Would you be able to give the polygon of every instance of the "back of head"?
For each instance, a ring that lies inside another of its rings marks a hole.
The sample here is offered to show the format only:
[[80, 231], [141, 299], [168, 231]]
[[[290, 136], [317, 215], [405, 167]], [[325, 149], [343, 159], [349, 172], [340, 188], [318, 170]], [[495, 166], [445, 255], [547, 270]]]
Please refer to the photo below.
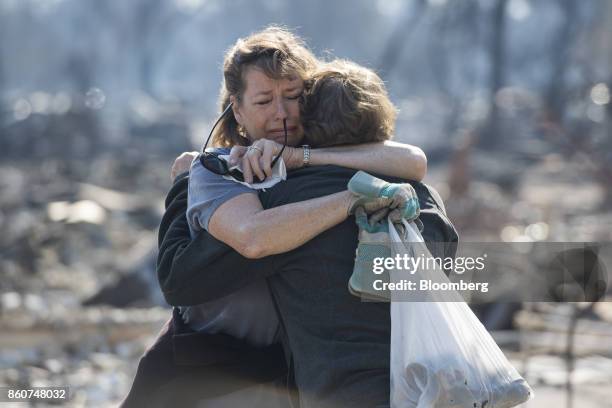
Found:
[[390, 139], [394, 133], [397, 111], [388, 96], [384, 83], [374, 71], [347, 60], [335, 60], [321, 66], [313, 75], [308, 83], [302, 110], [302, 117], [306, 142], [315, 147], [346, 144], [353, 144], [384, 141]]
[[[276, 26], [269, 26], [263, 30], [252, 34], [245, 38], [238, 39], [234, 45], [227, 51], [224, 60], [223, 68], [224, 80], [220, 92], [221, 112], [230, 104], [230, 96], [234, 96], [239, 103], [246, 86], [244, 79], [244, 74], [248, 68], [253, 67], [259, 69], [269, 77], [273, 79], [277, 79], [298, 77], [305, 80], [316, 67], [320, 63], [299, 37], [284, 28]], [[221, 146], [244, 145], [246, 142], [233, 115], [233, 113], [223, 118], [213, 137], [214, 144]]]

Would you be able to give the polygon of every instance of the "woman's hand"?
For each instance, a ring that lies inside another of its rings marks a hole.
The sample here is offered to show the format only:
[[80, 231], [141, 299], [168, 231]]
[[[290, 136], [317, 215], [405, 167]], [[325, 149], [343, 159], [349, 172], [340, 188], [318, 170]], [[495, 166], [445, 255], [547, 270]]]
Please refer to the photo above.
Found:
[[199, 153], [195, 151], [190, 152], [185, 152], [176, 158], [171, 168], [171, 180], [174, 181], [176, 177], [180, 174], [184, 172], [189, 171], [191, 164], [195, 157], [197, 157]]
[[[283, 145], [272, 140], [266, 139], [258, 139], [250, 146], [235, 146], [231, 149], [229, 164], [233, 166], [241, 161], [245, 182], [252, 183], [255, 176], [262, 180], [272, 175], [272, 169], [271, 165], [274, 157], [280, 153]], [[287, 169], [293, 169], [301, 166], [300, 153], [298, 148], [286, 146], [282, 155], [284, 161]]]
[[413, 187], [407, 183], [403, 184], [389, 183], [360, 170], [352, 177], [347, 186], [349, 191], [354, 195], [355, 199], [349, 207], [349, 215], [367, 199], [384, 199], [388, 200], [388, 206], [390, 210], [399, 210], [394, 213], [395, 219], [398, 216], [410, 220], [417, 218], [420, 212], [420, 207], [417, 194]]

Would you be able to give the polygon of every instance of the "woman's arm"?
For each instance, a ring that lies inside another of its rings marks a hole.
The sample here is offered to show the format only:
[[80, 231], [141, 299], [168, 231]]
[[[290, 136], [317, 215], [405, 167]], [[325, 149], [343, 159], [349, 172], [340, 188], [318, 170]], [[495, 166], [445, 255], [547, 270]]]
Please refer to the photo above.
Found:
[[213, 237], [229, 245], [246, 258], [255, 259], [275, 254], [287, 252], [298, 247], [321, 233], [345, 220], [348, 216], [348, 210], [353, 196], [347, 191], [264, 210], [257, 195], [248, 193], [239, 195], [227, 201], [217, 208], [211, 217], [208, 226], [208, 230]]
[[[337, 190], [332, 194], [264, 210], [256, 190], [229, 180], [204, 168], [199, 160], [193, 160], [190, 171], [187, 218], [193, 234], [203, 229], [208, 231], [213, 237], [225, 243], [247, 258], [254, 259], [286, 252], [298, 247], [322, 232], [338, 224], [347, 219], [352, 205], [361, 196], [349, 192], [346, 186], [341, 190]], [[381, 201], [379, 208], [390, 203]]]
[[[335, 165], [393, 177], [416, 181], [420, 181], [424, 178], [427, 171], [427, 159], [424, 152], [419, 148], [412, 145], [390, 141], [385, 142], [317, 148], [311, 149], [310, 165]], [[282, 145], [272, 140], [260, 139], [257, 143], [263, 153], [259, 156], [246, 154], [247, 148], [240, 145], [233, 148], [230, 157], [231, 164], [242, 160], [242, 166], [247, 182], [251, 182], [253, 173], [261, 179], [271, 175], [270, 161], [281, 150]], [[296, 169], [302, 167], [304, 155], [303, 148], [287, 146], [284, 151], [283, 158], [288, 169]]]
[[206, 231], [202, 231], [192, 239], [190, 235], [186, 216], [188, 176], [186, 172], [175, 181], [166, 199], [166, 209], [159, 228], [159, 252], [157, 262], [157, 275], [164, 297], [169, 304], [175, 306], [185, 306], [198, 304], [223, 297], [255, 281], [275, 272], [273, 256], [255, 260], [247, 259], [222, 242], [217, 240]]
[[[393, 184], [359, 171], [349, 182], [349, 189], [332, 194], [267, 209], [264, 209], [258, 196], [249, 192], [235, 195], [219, 205], [209, 217], [207, 229], [214, 237], [226, 243], [247, 258], [260, 258], [289, 251], [300, 246], [321, 233], [345, 220], [357, 207], [362, 207], [367, 214], [387, 207], [400, 209], [406, 216], [418, 214], [418, 205], [413, 188], [408, 184]], [[192, 182], [197, 182], [193, 176]]]
[[420, 181], [424, 178], [427, 171], [427, 160], [423, 151], [416, 146], [390, 141], [386, 141], [382, 143], [373, 143], [311, 149], [310, 165], [322, 165], [329, 164], [366, 171], [370, 173], [374, 173], [416, 181]]

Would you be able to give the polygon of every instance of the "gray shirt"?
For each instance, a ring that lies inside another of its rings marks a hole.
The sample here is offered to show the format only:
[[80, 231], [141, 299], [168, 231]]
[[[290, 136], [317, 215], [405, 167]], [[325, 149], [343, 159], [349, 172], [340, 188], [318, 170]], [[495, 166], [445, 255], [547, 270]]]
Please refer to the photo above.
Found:
[[[180, 307], [183, 319], [193, 330], [211, 333], [225, 333], [237, 338], [243, 339], [257, 346], [269, 345], [278, 340], [279, 323], [266, 281], [261, 279], [225, 297], [196, 306]], [[224, 178], [204, 168], [197, 157], [191, 164], [188, 191], [188, 199], [187, 218], [192, 238], [203, 229], [207, 230], [210, 219], [216, 209], [225, 202], [241, 194], [257, 194], [256, 190]], [[229, 149], [214, 149], [218, 153], [229, 154]]]

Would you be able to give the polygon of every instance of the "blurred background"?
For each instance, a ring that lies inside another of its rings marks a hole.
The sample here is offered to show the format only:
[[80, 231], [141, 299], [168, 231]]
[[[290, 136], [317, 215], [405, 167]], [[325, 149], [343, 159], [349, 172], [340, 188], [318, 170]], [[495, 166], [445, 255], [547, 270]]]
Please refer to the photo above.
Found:
[[[462, 240], [496, 242], [537, 241], [609, 243], [612, 239], [612, 1], [602, 0], [314, 0], [307, 2], [272, 0], [0, 0], [0, 386], [71, 386], [73, 406], [114, 406], [128, 392], [139, 356], [170, 315], [155, 278], [156, 232], [170, 180], [170, 165], [182, 151], [199, 149], [218, 111], [217, 102], [223, 53], [236, 39], [273, 23], [285, 25], [304, 37], [317, 55], [348, 58], [378, 71], [400, 111], [395, 139], [423, 147], [430, 161], [426, 182], [439, 189]], [[478, 309], [481, 317], [507, 354], [534, 387], [538, 398], [525, 406], [538, 407], [545, 403], [586, 408], [612, 406], [608, 395], [612, 385], [612, 304], [601, 302], [597, 304], [498, 304]]]

